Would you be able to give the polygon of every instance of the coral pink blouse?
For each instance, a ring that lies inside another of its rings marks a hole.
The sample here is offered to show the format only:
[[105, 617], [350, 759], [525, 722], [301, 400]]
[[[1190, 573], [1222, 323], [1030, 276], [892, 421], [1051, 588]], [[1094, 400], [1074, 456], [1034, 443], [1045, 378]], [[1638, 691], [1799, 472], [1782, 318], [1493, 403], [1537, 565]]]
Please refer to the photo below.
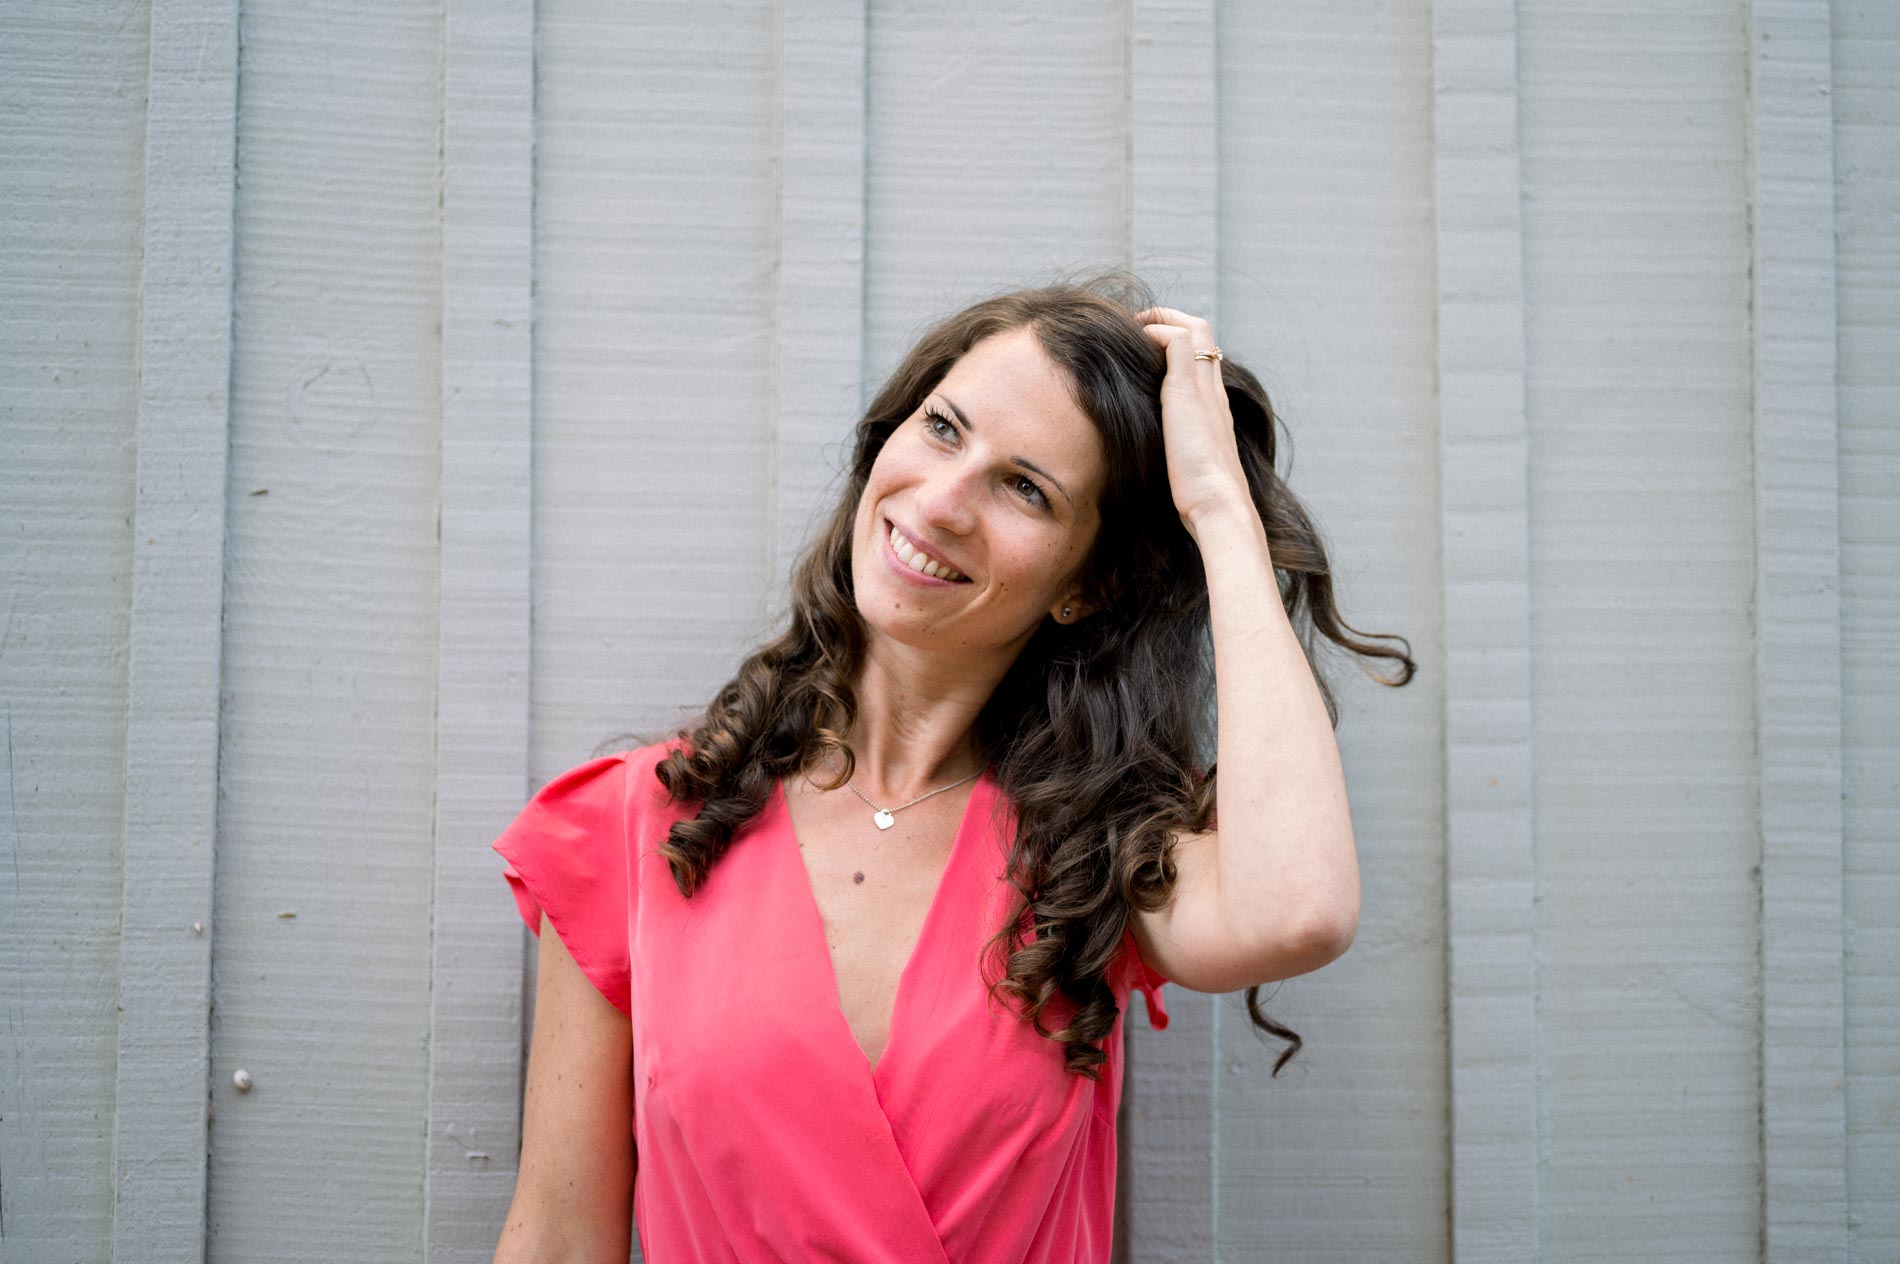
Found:
[[[1065, 1072], [1060, 1047], [987, 992], [978, 963], [984, 941], [1006, 916], [1012, 891], [1001, 878], [1014, 824], [1007, 801], [987, 771], [977, 779], [937, 891], [899, 985], [886, 1048], [873, 1069], [842, 1015], [825, 933], [780, 786], [688, 901], [655, 848], [688, 809], [669, 805], [652, 771], [667, 747], [657, 745], [588, 761], [547, 783], [494, 845], [524, 920], [538, 932], [543, 909], [580, 968], [631, 1022], [634, 1073], [635, 1219], [644, 1257], [653, 1264], [833, 1260], [875, 1264], [1017, 1264], [1110, 1259], [1123, 1027], [1115, 1024], [1097, 1080]], [[1125, 1013], [1131, 989], [1142, 990], [1152, 1026], [1168, 1024], [1154, 974], [1127, 933], [1110, 985]], [[1059, 996], [1042, 1018], [1052, 1032], [1071, 1018], [1074, 1004]]]

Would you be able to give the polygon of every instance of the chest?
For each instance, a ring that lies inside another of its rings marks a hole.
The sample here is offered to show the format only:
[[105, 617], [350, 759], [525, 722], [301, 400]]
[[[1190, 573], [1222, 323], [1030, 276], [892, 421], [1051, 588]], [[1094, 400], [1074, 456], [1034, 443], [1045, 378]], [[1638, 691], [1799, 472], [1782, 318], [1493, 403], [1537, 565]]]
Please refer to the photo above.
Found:
[[[1094, 1080], [1067, 1072], [1062, 1050], [993, 992], [995, 934], [1021, 911], [1005, 870], [1015, 817], [984, 778], [964, 806], [952, 800], [929, 827], [904, 832], [904, 810], [890, 831], [877, 832], [869, 814], [792, 811], [797, 791], [783, 782], [692, 897], [681, 895], [657, 849], [640, 852], [629, 942], [636, 1082], [634, 1128], [641, 1154], [699, 1154], [696, 1171], [726, 1170], [766, 1132], [776, 1137], [823, 1137], [811, 1161], [829, 1161], [852, 1141], [902, 1150], [901, 1168], [946, 1198], [966, 1198], [971, 1156], [1069, 1154], [1096, 1122], [1112, 1130], [1120, 1083], [1117, 1032], [1108, 1039], [1106, 1073]], [[1047, 1030], [1058, 1030], [1074, 1018], [1074, 1003], [1058, 995], [1042, 1013]]]
[[836, 987], [838, 1007], [867, 1060], [876, 1067], [887, 1044], [905, 970], [913, 958], [940, 891], [970, 792], [966, 786], [897, 812], [891, 829], [878, 829], [869, 807], [847, 790], [822, 793], [801, 780], [784, 787], [792, 831], [813, 905], [822, 926]]

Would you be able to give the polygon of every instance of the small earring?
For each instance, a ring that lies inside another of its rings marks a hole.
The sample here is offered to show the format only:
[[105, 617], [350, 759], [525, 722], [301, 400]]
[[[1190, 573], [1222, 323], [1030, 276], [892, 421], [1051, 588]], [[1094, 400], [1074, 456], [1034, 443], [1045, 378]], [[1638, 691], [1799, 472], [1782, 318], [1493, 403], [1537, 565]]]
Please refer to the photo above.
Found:
[[1062, 617], [1065, 621], [1071, 616], [1071, 607], [1065, 604], [1062, 611]]

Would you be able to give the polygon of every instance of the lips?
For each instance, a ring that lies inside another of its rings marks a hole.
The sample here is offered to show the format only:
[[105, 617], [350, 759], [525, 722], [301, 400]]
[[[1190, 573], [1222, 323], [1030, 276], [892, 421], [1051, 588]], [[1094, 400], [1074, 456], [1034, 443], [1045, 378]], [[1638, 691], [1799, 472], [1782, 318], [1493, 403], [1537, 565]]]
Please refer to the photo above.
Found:
[[899, 564], [919, 575], [951, 583], [969, 582], [966, 576], [938, 557], [924, 549], [894, 524], [886, 520], [886, 525], [889, 529], [887, 540], [892, 553]]

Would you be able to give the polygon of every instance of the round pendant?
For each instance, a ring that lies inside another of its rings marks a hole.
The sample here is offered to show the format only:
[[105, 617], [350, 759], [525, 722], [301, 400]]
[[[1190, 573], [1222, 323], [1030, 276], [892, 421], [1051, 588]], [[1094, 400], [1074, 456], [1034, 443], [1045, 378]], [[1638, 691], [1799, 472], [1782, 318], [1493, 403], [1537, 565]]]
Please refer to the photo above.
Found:
[[879, 809], [874, 814], [874, 820], [879, 830], [889, 830], [894, 824], [894, 816], [889, 810]]

